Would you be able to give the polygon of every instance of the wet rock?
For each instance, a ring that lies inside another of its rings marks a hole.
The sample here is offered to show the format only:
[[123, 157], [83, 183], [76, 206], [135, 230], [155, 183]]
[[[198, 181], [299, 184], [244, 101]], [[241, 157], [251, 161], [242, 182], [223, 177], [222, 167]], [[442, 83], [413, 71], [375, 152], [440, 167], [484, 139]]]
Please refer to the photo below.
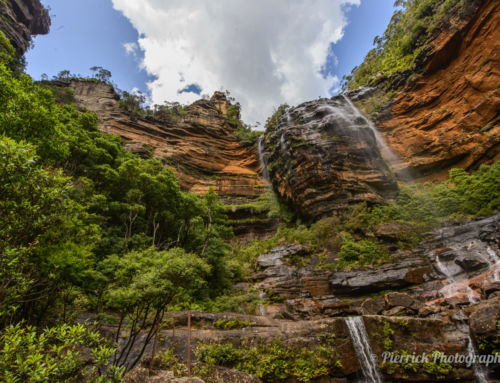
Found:
[[371, 293], [383, 290], [390, 289], [396, 290], [414, 284], [418, 284], [424, 282], [424, 276], [431, 271], [428, 261], [419, 257], [408, 257], [406, 258], [396, 259], [391, 263], [372, 268], [366, 268], [333, 273], [330, 278], [330, 285], [334, 293], [349, 295], [358, 295], [366, 293]]
[[468, 294], [464, 293], [458, 293], [450, 297], [445, 299], [446, 304], [452, 307], [461, 306], [466, 306], [470, 304], [471, 304], [471, 299], [470, 299]]
[[500, 281], [485, 281], [487, 282], [483, 283], [482, 289], [484, 294], [486, 297], [490, 297], [493, 293], [500, 291]]
[[279, 246], [274, 248], [267, 254], [262, 255], [257, 258], [257, 262], [260, 266], [264, 268], [269, 267], [274, 267], [283, 265], [283, 258], [288, 257], [295, 256], [299, 257], [304, 256], [308, 254], [308, 247], [298, 244], [290, 244], [292, 245]]
[[302, 216], [308, 219], [315, 219], [348, 209], [350, 205], [359, 202], [378, 203], [394, 198], [397, 192], [397, 184], [382, 157], [377, 145], [377, 136], [372, 127], [348, 99], [340, 95], [331, 99], [323, 99], [307, 102], [285, 112], [279, 119], [276, 126], [268, 126], [264, 137], [263, 144], [266, 154], [269, 174], [276, 192]]
[[498, 291], [491, 293], [488, 297], [488, 299], [495, 299], [500, 298], [500, 291]]
[[438, 306], [432, 306], [426, 305], [419, 309], [418, 315], [421, 317], [426, 317], [435, 314], [439, 313], [441, 310], [442, 309]]
[[400, 306], [395, 306], [388, 310], [383, 311], [382, 314], [386, 316], [395, 316], [408, 315], [412, 315], [413, 313], [413, 311], [412, 310], [407, 308], [408, 307]]
[[454, 261], [463, 269], [468, 272], [474, 271], [483, 268], [488, 267], [488, 263], [485, 259], [473, 254], [460, 254]]

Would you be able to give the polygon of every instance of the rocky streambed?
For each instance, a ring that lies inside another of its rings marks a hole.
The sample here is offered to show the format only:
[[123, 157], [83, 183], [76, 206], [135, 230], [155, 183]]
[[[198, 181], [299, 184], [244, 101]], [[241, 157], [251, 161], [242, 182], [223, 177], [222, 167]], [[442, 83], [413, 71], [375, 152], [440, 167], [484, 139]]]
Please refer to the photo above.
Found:
[[[479, 372], [473, 364], [461, 363], [459, 358], [455, 360], [438, 359], [456, 355], [471, 358], [492, 353], [500, 341], [498, 322], [500, 318], [500, 283], [498, 279], [499, 264], [500, 214], [490, 217], [448, 226], [433, 232], [415, 250], [402, 253], [383, 265], [344, 271], [315, 270], [311, 265], [298, 267], [289, 263], [293, 256], [308, 257], [308, 248], [297, 244], [277, 247], [259, 257], [260, 271], [250, 276], [242, 288], [259, 289], [262, 297], [273, 296], [276, 302], [261, 307], [257, 316], [229, 313], [213, 314], [191, 311], [191, 350], [206, 344], [230, 345], [235, 348], [249, 348], [279, 342], [288, 350], [318, 350], [326, 336], [334, 340], [329, 345], [334, 366], [325, 376], [313, 381], [322, 382], [378, 381], [415, 382], [451, 381], [456, 382], [486, 382], [499, 376], [498, 364], [493, 364]], [[187, 361], [188, 345], [187, 312], [173, 313], [170, 328], [162, 330], [158, 349], [169, 349], [182, 360]], [[258, 382], [259, 378], [233, 370], [235, 366], [229, 362], [214, 369], [211, 382]], [[397, 356], [428, 356], [424, 361], [400, 363]], [[366, 377], [374, 369], [378, 372], [379, 378]], [[150, 355], [152, 344], [146, 348], [145, 355]], [[371, 367], [367, 358], [372, 355], [374, 359]], [[285, 382], [297, 382], [291, 376]], [[198, 363], [192, 351], [194, 364]], [[136, 349], [129, 357], [135, 357]]]

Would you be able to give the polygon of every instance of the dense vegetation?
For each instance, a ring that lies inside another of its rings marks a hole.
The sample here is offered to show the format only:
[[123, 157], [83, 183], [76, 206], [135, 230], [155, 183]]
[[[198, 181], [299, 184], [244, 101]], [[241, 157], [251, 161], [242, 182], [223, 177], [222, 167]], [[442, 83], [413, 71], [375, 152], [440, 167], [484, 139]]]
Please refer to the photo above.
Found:
[[270, 344], [262, 344], [258, 345], [244, 344], [240, 347], [229, 344], [207, 343], [199, 345], [196, 352], [198, 359], [204, 364], [198, 368], [201, 376], [210, 374], [210, 368], [215, 365], [230, 367], [251, 374], [260, 378], [265, 382], [271, 382], [294, 377], [300, 382], [309, 382], [314, 379], [322, 376], [326, 376], [337, 371], [342, 367], [338, 355], [334, 352], [335, 334], [323, 338], [315, 349], [300, 348], [296, 349], [276, 341]]
[[387, 28], [382, 36], [376, 36], [374, 40], [374, 48], [368, 52], [362, 64], [352, 70], [350, 75], [344, 77], [344, 88], [353, 89], [360, 86], [369, 84], [396, 73], [411, 69], [415, 60], [424, 49], [429, 40], [442, 30], [452, 27], [451, 22], [452, 18], [462, 19], [470, 16], [475, 7], [477, 2], [473, 0], [398, 0], [394, 2], [397, 8]]
[[[95, 347], [73, 332], [84, 332], [78, 327], [60, 327], [73, 322], [81, 311], [108, 312], [122, 322], [126, 319], [131, 341], [126, 347], [133, 348], [138, 331], [147, 327], [150, 331], [161, 321], [168, 307], [179, 304], [187, 308], [193, 301], [207, 301], [221, 292], [238, 273], [233, 264], [226, 261], [229, 247], [224, 240], [232, 234], [222, 205], [211, 190], [204, 197], [182, 192], [172, 172], [153, 159], [142, 159], [124, 150], [118, 137], [98, 132], [96, 115], [77, 111], [72, 105], [57, 105], [51, 89], [35, 83], [25, 74], [15, 74], [7, 65], [12, 61], [9, 48], [6, 55], [0, 56], [0, 188], [0, 287], [0, 333], [6, 348], [0, 352], [0, 363], [9, 364], [10, 348], [22, 345], [44, 360], [22, 367], [16, 362], [5, 371], [7, 381], [24, 381], [28, 373], [31, 381], [71, 381], [78, 378], [74, 371], [86, 372], [79, 368], [79, 346]], [[102, 368], [103, 359], [108, 361], [113, 353], [101, 345], [106, 358], [96, 354], [91, 373], [97, 379], [106, 379], [109, 372], [116, 371], [112, 379], [119, 378], [122, 369]], [[118, 366], [133, 367], [130, 363], [125, 366], [126, 354], [115, 354], [111, 361]], [[42, 328], [47, 326], [46, 344], [37, 340]], [[65, 357], [58, 352], [51, 355], [53, 347], [60, 348]], [[138, 318], [152, 318], [146, 323]]]

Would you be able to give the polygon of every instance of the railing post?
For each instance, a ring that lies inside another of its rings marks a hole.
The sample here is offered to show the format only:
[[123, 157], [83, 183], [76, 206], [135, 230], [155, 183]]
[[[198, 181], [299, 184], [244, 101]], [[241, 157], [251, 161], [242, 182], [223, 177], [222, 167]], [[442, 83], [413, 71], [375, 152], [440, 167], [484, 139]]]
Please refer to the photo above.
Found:
[[191, 377], [191, 313], [192, 312], [188, 311], [187, 326], [188, 326], [187, 343], [187, 361], [188, 377]]

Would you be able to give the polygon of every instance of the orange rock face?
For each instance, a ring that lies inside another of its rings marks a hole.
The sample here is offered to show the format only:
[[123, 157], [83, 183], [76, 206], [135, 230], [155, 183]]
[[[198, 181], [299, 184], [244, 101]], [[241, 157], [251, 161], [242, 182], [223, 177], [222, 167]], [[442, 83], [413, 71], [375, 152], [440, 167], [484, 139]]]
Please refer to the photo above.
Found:
[[390, 108], [390, 113], [386, 113], [378, 122], [378, 126], [390, 146], [404, 161], [404, 166], [412, 172], [415, 178], [423, 180], [441, 180], [446, 178], [450, 168], [457, 167], [473, 170], [483, 163], [490, 163], [500, 158], [500, 1], [490, 0], [483, 4], [471, 21], [456, 25], [453, 32], [444, 32], [433, 41], [433, 46], [423, 63], [425, 70], [421, 78], [416, 82], [402, 91]]
[[117, 95], [109, 85], [103, 83], [84, 81], [72, 81], [70, 85], [74, 90], [77, 107], [96, 113], [99, 119], [99, 127], [104, 132], [118, 135], [122, 138], [125, 148], [140, 155], [150, 155], [161, 160], [164, 165], [174, 171], [183, 190], [203, 195], [211, 187], [227, 205], [227, 214], [236, 236], [241, 241], [267, 237], [273, 234], [277, 224], [275, 219], [267, 217], [267, 211], [262, 211], [259, 216], [248, 210], [248, 204], [256, 201], [268, 189], [261, 176], [261, 166], [259, 162], [256, 146], [244, 146], [234, 137], [235, 128], [226, 115], [230, 104], [223, 93], [216, 92], [210, 100], [199, 100], [188, 106], [185, 115], [167, 123], [147, 118], [134, 118], [120, 108]]
[[103, 132], [119, 135], [122, 139], [126, 148], [133, 152], [141, 153], [153, 149], [153, 156], [161, 160], [168, 167], [174, 170], [182, 187], [186, 190], [200, 194], [204, 193], [211, 187], [222, 197], [255, 197], [262, 193], [264, 184], [260, 174], [260, 168], [257, 151], [254, 146], [242, 146], [234, 136], [235, 127], [227, 121], [226, 113], [230, 104], [222, 93], [216, 92], [210, 100], [200, 100], [187, 107], [187, 115], [170, 124], [141, 118], [133, 119], [119, 107], [116, 95], [110, 86], [102, 83], [74, 81], [70, 84], [75, 90], [75, 97], [78, 106], [98, 115], [100, 128]]

